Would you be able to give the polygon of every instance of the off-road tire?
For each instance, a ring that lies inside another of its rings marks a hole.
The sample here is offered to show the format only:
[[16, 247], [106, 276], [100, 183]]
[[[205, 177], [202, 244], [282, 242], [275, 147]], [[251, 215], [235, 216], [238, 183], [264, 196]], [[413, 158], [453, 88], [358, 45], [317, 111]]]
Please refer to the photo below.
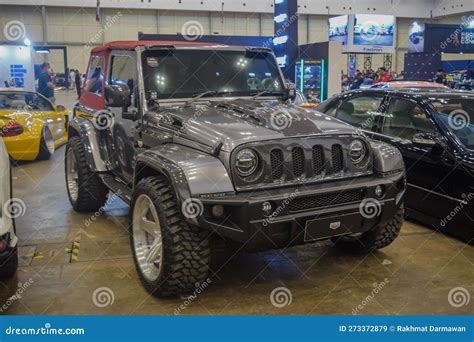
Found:
[[396, 239], [400, 232], [404, 218], [404, 206], [401, 205], [394, 216], [384, 225], [378, 225], [373, 229], [351, 239], [346, 237], [338, 237], [332, 238], [333, 243], [338, 247], [347, 252], [359, 254], [365, 254], [373, 252], [389, 245]]
[[54, 153], [55, 152], [52, 153], [48, 150], [46, 140], [47, 139], [45, 135], [50, 135], [50, 138], [53, 139], [51, 131], [47, 127], [43, 127], [39, 146], [39, 151], [38, 155], [36, 159], [39, 160], [47, 160], [51, 158]]
[[[91, 171], [86, 161], [85, 150], [84, 146], [79, 137], [73, 137], [69, 139], [66, 147], [65, 156], [65, 170], [66, 184], [69, 200], [75, 211], [80, 212], [90, 212], [99, 210], [106, 202], [109, 190], [104, 184], [98, 175]], [[67, 160], [68, 152], [71, 148], [73, 152], [77, 162], [76, 166], [78, 174], [78, 194], [76, 202], [71, 197], [67, 183]]]
[[165, 177], [155, 176], [143, 179], [137, 184], [131, 204], [131, 222], [133, 222], [133, 210], [135, 202], [140, 194], [146, 194], [153, 202], [157, 211], [161, 227], [162, 244], [163, 248], [161, 271], [156, 281], [151, 282], [142, 275], [134, 248], [133, 228], [130, 229], [130, 240], [133, 252], [134, 262], [142, 283], [148, 292], [157, 297], [167, 297], [182, 294], [188, 294], [195, 290], [198, 285], [207, 279], [211, 257], [211, 252], [208, 232], [186, 222], [177, 203], [174, 190]]
[[10, 255], [10, 256], [5, 259], [0, 261], [0, 279], [7, 279], [12, 277], [16, 273], [18, 266], [18, 251], [16, 246]]

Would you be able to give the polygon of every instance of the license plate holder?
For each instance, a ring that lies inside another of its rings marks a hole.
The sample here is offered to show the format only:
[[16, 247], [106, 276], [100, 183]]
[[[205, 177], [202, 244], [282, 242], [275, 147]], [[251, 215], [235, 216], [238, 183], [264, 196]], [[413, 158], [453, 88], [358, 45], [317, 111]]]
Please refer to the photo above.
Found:
[[304, 239], [305, 242], [314, 241], [351, 233], [356, 233], [364, 231], [362, 224], [362, 218], [360, 213], [351, 213], [328, 217], [318, 218], [306, 221]]

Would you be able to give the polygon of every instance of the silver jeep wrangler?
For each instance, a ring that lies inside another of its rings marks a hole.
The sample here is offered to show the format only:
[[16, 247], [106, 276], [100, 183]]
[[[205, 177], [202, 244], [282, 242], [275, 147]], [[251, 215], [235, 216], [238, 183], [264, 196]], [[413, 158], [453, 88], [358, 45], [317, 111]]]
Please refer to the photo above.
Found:
[[190, 292], [207, 277], [211, 257], [210, 240], [216, 238], [239, 244], [242, 249], [253, 251], [280, 248], [331, 238], [336, 245], [346, 250], [369, 253], [390, 244], [399, 233], [403, 219], [403, 197], [405, 190], [404, 164], [398, 150], [390, 145], [371, 141], [346, 124], [323, 114], [291, 105], [292, 91], [287, 89], [273, 53], [267, 49], [184, 43], [137, 42], [113, 42], [92, 51], [84, 92], [74, 110], [74, 117], [69, 124], [69, 142], [66, 149], [65, 169], [68, 194], [73, 208], [81, 212], [98, 210], [106, 202], [109, 191], [118, 195], [131, 206], [131, 245], [137, 270], [146, 289], [159, 297]]

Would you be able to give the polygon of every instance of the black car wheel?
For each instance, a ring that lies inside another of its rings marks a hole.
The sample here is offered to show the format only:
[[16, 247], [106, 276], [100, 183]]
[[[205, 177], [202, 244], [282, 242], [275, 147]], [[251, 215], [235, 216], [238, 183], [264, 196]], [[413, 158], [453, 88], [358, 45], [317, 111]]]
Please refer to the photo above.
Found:
[[69, 141], [66, 147], [65, 160], [65, 172], [67, 189], [70, 202], [76, 211], [81, 212], [96, 211], [104, 205], [107, 199], [108, 189], [103, 183], [98, 175], [91, 171], [86, 161], [85, 150], [82, 141], [77, 137], [72, 137]]
[[11, 277], [15, 274], [18, 267], [18, 251], [16, 246], [9, 255], [3, 259], [0, 259], [0, 279], [6, 279]]

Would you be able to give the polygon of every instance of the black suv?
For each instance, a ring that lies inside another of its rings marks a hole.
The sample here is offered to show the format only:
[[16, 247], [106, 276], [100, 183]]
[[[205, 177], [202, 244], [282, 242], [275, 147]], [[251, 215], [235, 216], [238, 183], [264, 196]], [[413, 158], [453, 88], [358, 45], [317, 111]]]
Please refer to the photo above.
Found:
[[357, 127], [371, 138], [390, 143], [399, 148], [406, 164], [408, 185], [407, 196], [405, 201], [409, 216], [439, 230], [458, 237], [468, 242], [474, 243], [474, 94], [470, 92], [443, 90], [429, 91], [416, 89], [384, 90], [367, 89], [348, 92], [336, 96], [319, 105], [318, 110]]
[[398, 150], [387, 144], [370, 141], [349, 125], [330, 117], [293, 106], [291, 90], [285, 88], [283, 77], [271, 50], [199, 44], [146, 42], [115, 42], [93, 49], [84, 91], [69, 125], [69, 140], [66, 150], [66, 182], [71, 205], [78, 211], [94, 211], [104, 206], [109, 189], [131, 205], [131, 244], [137, 269], [145, 287], [152, 293], [163, 296], [192, 291], [196, 283], [206, 280], [210, 258], [210, 239], [217, 237], [237, 243], [247, 250], [261, 250], [279, 248], [330, 238], [340, 247], [351, 251], [370, 252], [388, 245], [398, 236], [402, 222], [405, 185], [403, 160]]

